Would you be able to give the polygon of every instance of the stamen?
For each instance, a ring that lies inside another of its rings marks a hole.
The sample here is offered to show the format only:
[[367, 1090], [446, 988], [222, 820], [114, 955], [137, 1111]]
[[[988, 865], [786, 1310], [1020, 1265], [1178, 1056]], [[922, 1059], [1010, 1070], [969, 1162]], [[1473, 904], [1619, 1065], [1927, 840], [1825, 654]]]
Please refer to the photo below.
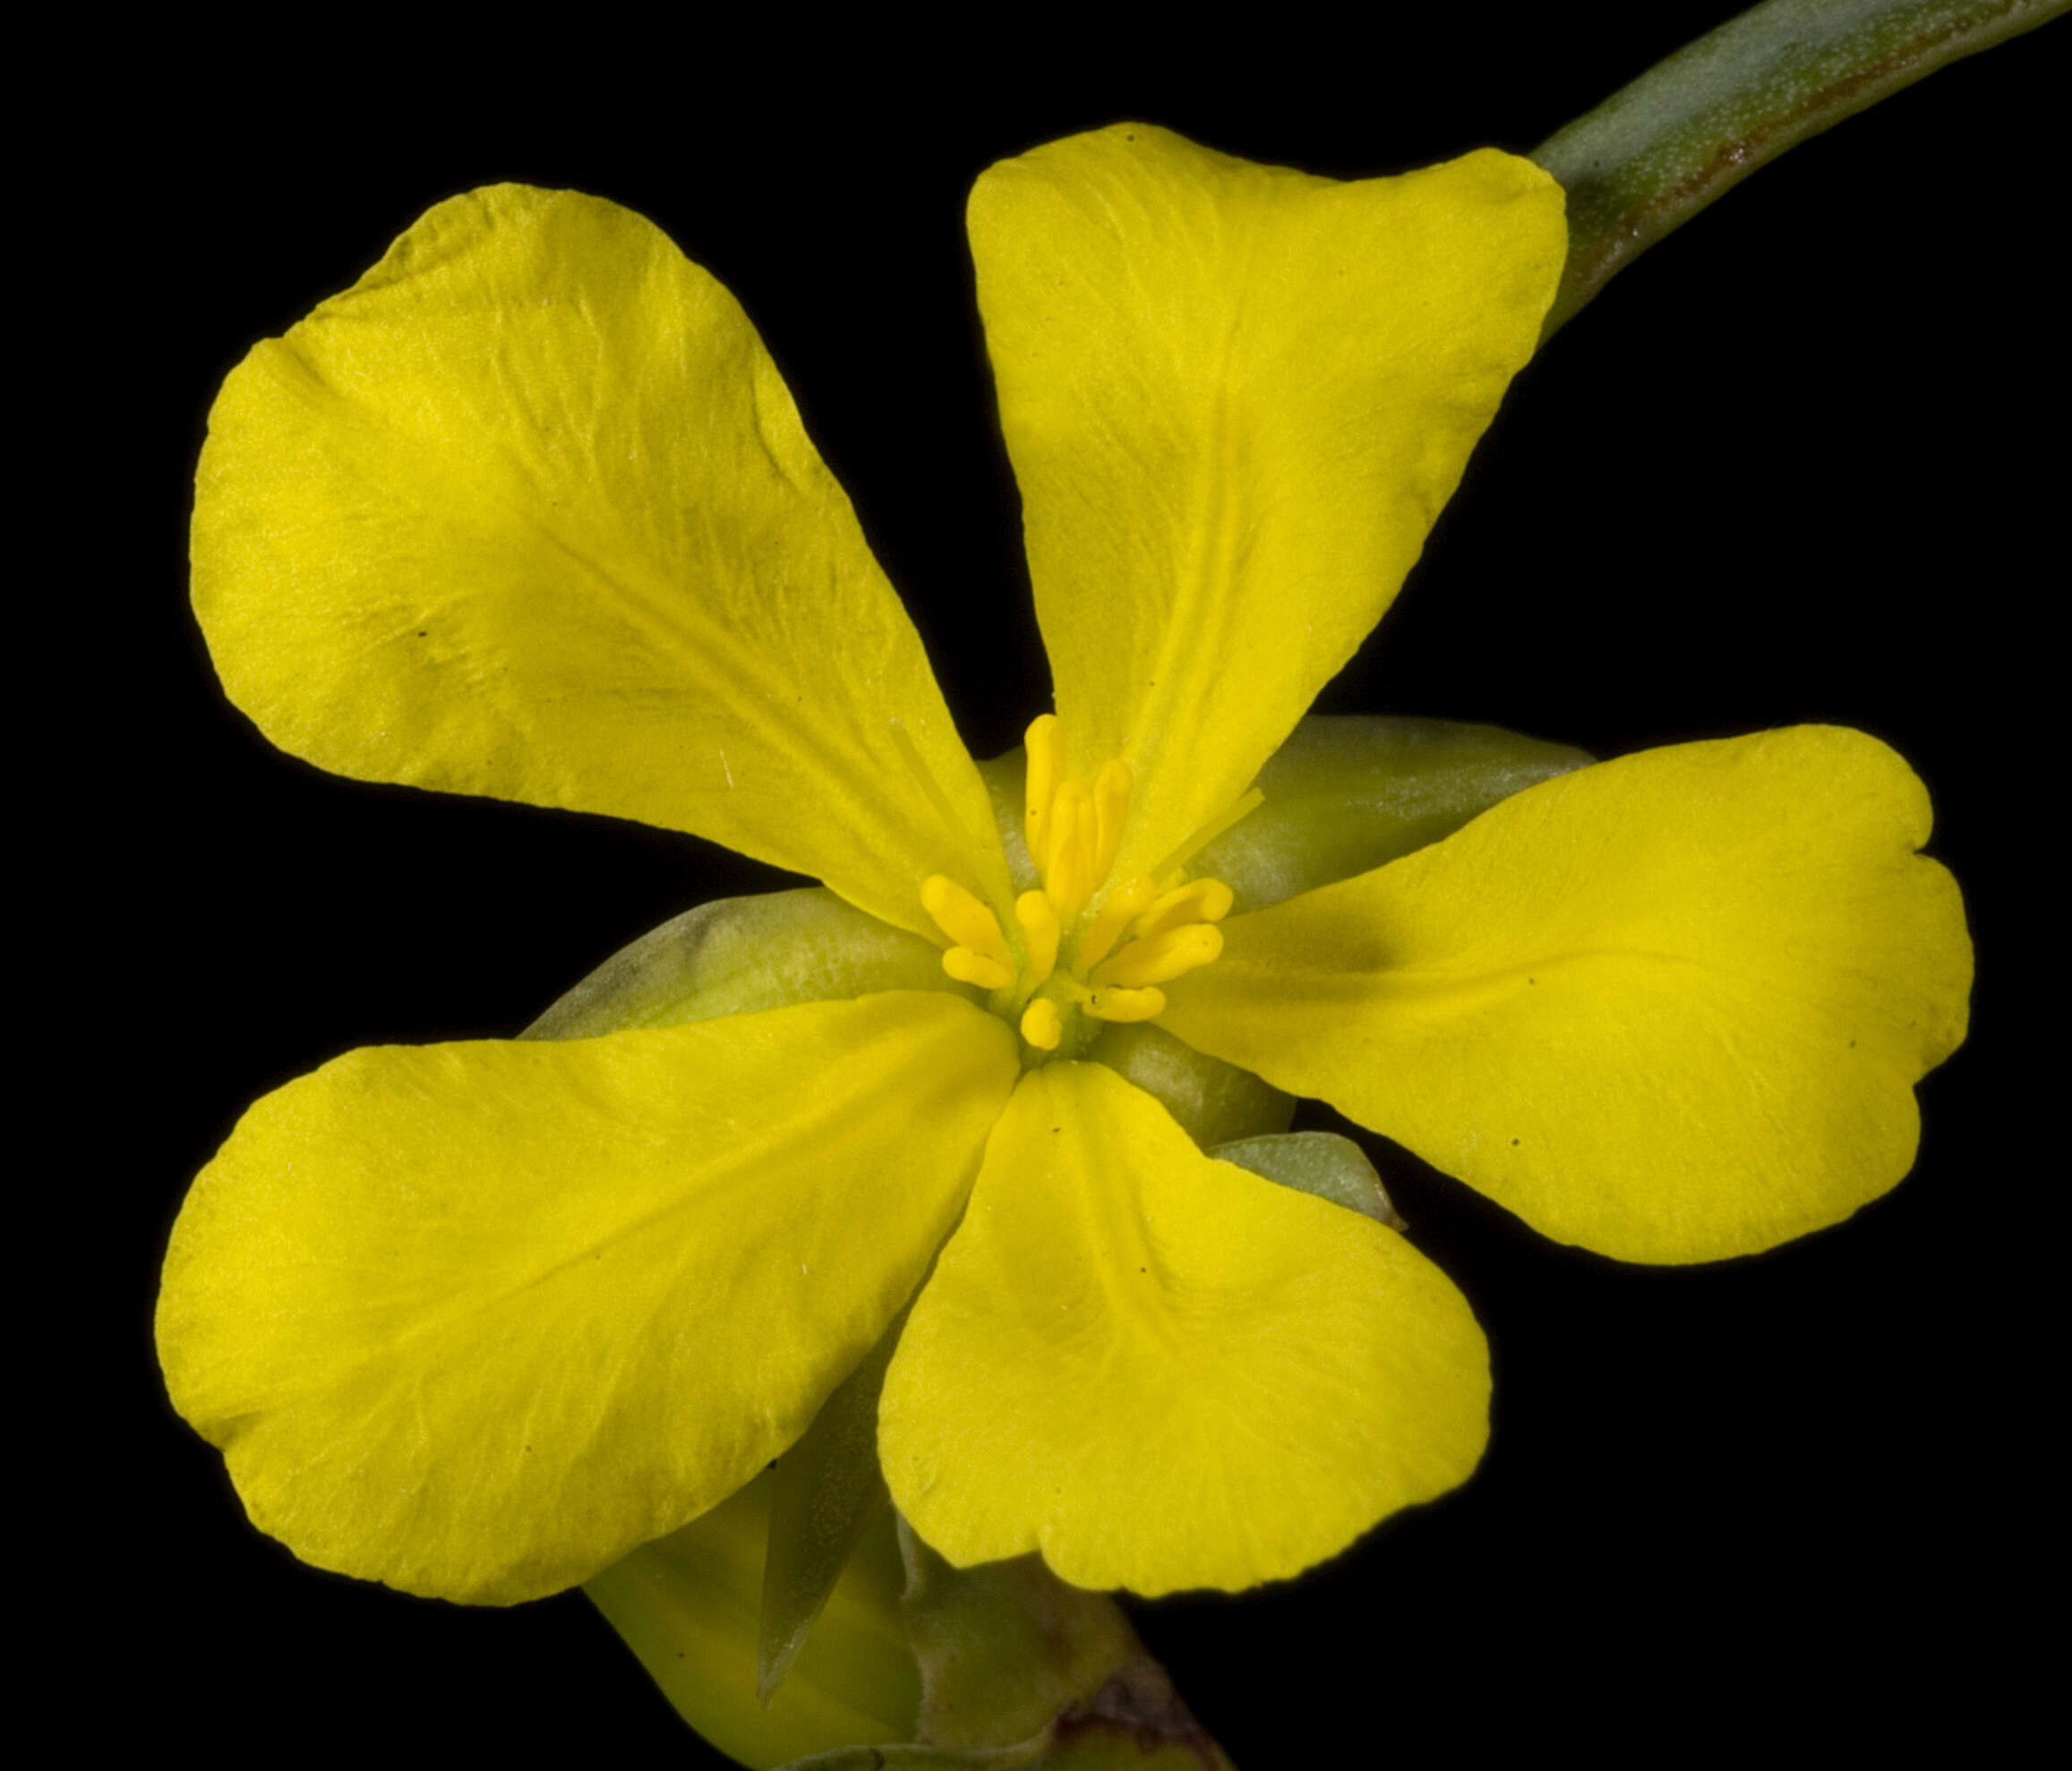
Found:
[[1151, 1020], [1163, 1012], [1167, 1005], [1163, 992], [1154, 988], [1107, 988], [1093, 991], [1083, 1006], [1083, 1012], [1094, 1018], [1112, 1022], [1129, 1022]]
[[1057, 912], [1046, 893], [1032, 890], [1016, 900], [1015, 914], [1023, 934], [1027, 957], [1023, 979], [1030, 988], [1040, 987], [1055, 969], [1060, 937], [1060, 928]]
[[1101, 766], [1093, 785], [1096, 841], [1092, 875], [1095, 886], [1107, 877], [1121, 845], [1122, 835], [1134, 784], [1134, 775], [1127, 762], [1113, 758]]
[[[1025, 730], [1024, 832], [1040, 885], [1013, 901], [989, 904], [948, 874], [931, 875], [921, 883], [922, 905], [950, 944], [941, 962], [950, 978], [996, 994], [993, 1005], [1015, 1020], [1027, 1046], [1041, 1052], [1079, 1051], [1091, 1032], [1075, 1016], [1112, 1022], [1150, 1022], [1168, 1008], [1161, 985], [1220, 956], [1224, 945], [1218, 924], [1234, 907], [1230, 887], [1212, 877], [1183, 884], [1188, 861], [1263, 801], [1255, 787], [1193, 833], [1154, 871], [1110, 879], [1122, 849], [1135, 783], [1130, 765], [1117, 757], [1103, 764], [1089, 782], [1065, 778], [1066, 753], [1061, 721], [1047, 713]], [[895, 721], [893, 732], [903, 757], [949, 829], [962, 830], [942, 791], [929, 774], [911, 737]]]
[[1040, 870], [1044, 864], [1053, 799], [1062, 774], [1064, 743], [1061, 723], [1053, 713], [1038, 716], [1024, 732], [1026, 755], [1024, 831], [1030, 859]]
[[1048, 998], [1039, 997], [1030, 1003], [1020, 1022], [1022, 1037], [1032, 1046], [1042, 1050], [1055, 1050], [1059, 1043], [1062, 1033], [1062, 1020], [1056, 1004]]
[[1155, 886], [1148, 877], [1137, 875], [1118, 882], [1111, 890], [1075, 954], [1075, 964], [1083, 973], [1099, 962], [1112, 950], [1124, 929], [1155, 895]]
[[946, 876], [933, 875], [923, 880], [920, 895], [924, 909], [952, 943], [1011, 969], [1014, 956], [992, 910], [968, 890]]
[[1100, 881], [1092, 873], [1095, 843], [1094, 808], [1090, 791], [1080, 782], [1062, 783], [1053, 797], [1043, 878], [1062, 927], [1076, 920]]
[[960, 945], [952, 947], [943, 954], [942, 963], [945, 972], [954, 979], [990, 991], [1003, 988], [1014, 982], [1016, 975], [1013, 966]]
[[1165, 893], [1132, 925], [1131, 933], [1134, 938], [1143, 939], [1169, 929], [1199, 922], [1219, 922], [1228, 915], [1235, 899], [1231, 890], [1223, 881], [1205, 877]]
[[1263, 792], [1255, 786], [1236, 800], [1221, 815], [1193, 831], [1160, 866], [1152, 869], [1152, 876], [1162, 883], [1169, 880], [1177, 885], [1177, 873], [1199, 851], [1241, 820], [1263, 801]]
[[1115, 986], [1135, 988], [1164, 983], [1215, 960], [1222, 952], [1223, 939], [1220, 929], [1209, 923], [1194, 923], [1128, 945], [1101, 967], [1100, 975], [1092, 980], [1098, 990]]

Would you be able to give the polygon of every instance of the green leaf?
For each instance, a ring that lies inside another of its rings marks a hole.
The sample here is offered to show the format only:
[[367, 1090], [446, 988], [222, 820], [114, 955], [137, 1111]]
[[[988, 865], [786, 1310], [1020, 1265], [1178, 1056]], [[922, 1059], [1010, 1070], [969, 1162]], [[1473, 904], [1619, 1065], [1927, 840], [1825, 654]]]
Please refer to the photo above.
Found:
[[772, 1478], [772, 1504], [761, 1596], [758, 1689], [766, 1706], [789, 1671], [862, 1535], [890, 1501], [877, 1452], [877, 1415], [885, 1373], [907, 1315], [903, 1309], [856, 1370], [833, 1392], [801, 1440], [779, 1459]]
[[618, 952], [561, 997], [527, 1030], [523, 1037], [550, 1040], [580, 1039], [632, 1028], [660, 1027], [816, 1001], [841, 999], [894, 989], [950, 990], [980, 1002], [982, 994], [948, 980], [935, 945], [853, 907], [823, 888], [814, 887], [709, 902], [660, 925]]
[[1492, 804], [1543, 780], [1587, 765], [1592, 759], [1583, 751], [1485, 725], [1426, 719], [1320, 715], [1306, 718], [1260, 772], [1263, 804], [1199, 854], [1191, 871], [1220, 878], [1231, 887], [1238, 913], [1266, 907], [1319, 886], [1364, 873], [1451, 834]]
[[1400, 1231], [1405, 1222], [1392, 1206], [1370, 1160], [1358, 1144], [1338, 1134], [1311, 1131], [1249, 1138], [1219, 1144], [1207, 1151], [1211, 1157], [1239, 1166], [1279, 1184], [1329, 1200]]

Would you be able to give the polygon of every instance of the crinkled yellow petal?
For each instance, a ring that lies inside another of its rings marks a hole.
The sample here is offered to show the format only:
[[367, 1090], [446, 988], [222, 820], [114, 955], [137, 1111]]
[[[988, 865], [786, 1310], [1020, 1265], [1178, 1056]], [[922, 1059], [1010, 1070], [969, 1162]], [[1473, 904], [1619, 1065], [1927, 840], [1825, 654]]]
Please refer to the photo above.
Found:
[[1165, 1025], [1190, 1043], [1292, 1091], [1320, 1097], [1505, 1205], [1547, 1235], [1635, 1262], [1695, 1262], [1756, 1251], [1838, 1220], [1893, 1186], [1912, 1164], [1919, 1132], [1913, 1083], [1957, 1046], [1965, 1032], [1972, 957], [1959, 892], [1946, 868], [1915, 853], [1931, 827], [1926, 790], [1890, 749], [1852, 730], [1811, 726], [1648, 751], [1545, 782], [1493, 807], [1454, 835], [1385, 867], [1227, 923], [1220, 962], [1173, 985]]
[[1465, 1301], [1436, 1267], [1376, 1220], [1203, 1156], [1158, 1103], [1100, 1065], [1063, 1063], [1026, 1075], [994, 1133], [966, 1215], [915, 1305], [889, 1370], [881, 1402], [879, 1450], [895, 1502], [927, 1542], [961, 1566], [1039, 1550], [1057, 1574], [1080, 1586], [1158, 1594], [1186, 1587], [1238, 1588], [1294, 1573], [1335, 1553], [1389, 1512], [1450, 1489], [1472, 1471], [1486, 1439], [1488, 1381], [1485, 1340]]
[[1017, 1066], [1012, 1030], [957, 997], [917, 991], [565, 1042], [493, 1042], [355, 1050], [259, 1101], [196, 1183], [174, 1232], [158, 1313], [158, 1348], [175, 1406], [224, 1453], [252, 1519], [310, 1562], [414, 1591], [479, 1603], [510, 1603], [565, 1588], [717, 1504], [790, 1444], [905, 1302], [958, 1213]]
[[926, 933], [914, 882], [941, 871], [1005, 904], [1009, 899], [986, 792], [956, 736], [912, 624], [869, 553], [848, 500], [818, 457], [775, 367], [735, 299], [643, 217], [578, 193], [499, 184], [438, 204], [355, 286], [244, 359], [218, 397], [200, 466], [193, 541], [194, 605], [229, 697], [281, 748], [344, 774], [625, 817], [697, 834], [819, 879], [878, 917]]
[[1530, 355], [1563, 261], [1566, 242], [1561, 188], [1530, 163], [1490, 150], [1405, 176], [1343, 183], [1227, 158], [1144, 124], [1071, 137], [992, 167], [977, 182], [967, 218], [1006, 442], [1022, 494], [1030, 569], [1075, 774], [1086, 777], [1111, 756], [1134, 765], [1137, 786], [1118, 868], [1147, 868], [1238, 795], [1391, 603], [1511, 376]]

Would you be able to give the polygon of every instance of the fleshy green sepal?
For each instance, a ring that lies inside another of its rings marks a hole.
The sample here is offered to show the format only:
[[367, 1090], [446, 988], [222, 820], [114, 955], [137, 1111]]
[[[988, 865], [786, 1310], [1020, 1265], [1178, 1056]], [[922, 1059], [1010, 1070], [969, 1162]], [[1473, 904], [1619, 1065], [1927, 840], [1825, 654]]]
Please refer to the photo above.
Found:
[[855, 1372], [834, 1392], [801, 1440], [780, 1459], [772, 1475], [773, 1493], [760, 1609], [758, 1682], [758, 1698], [766, 1707], [787, 1674], [866, 1533], [889, 1508], [889, 1498], [877, 1459], [877, 1415], [886, 1370], [906, 1318], [903, 1311]]
[[899, 1536], [909, 1578], [902, 1611], [921, 1670], [920, 1737], [955, 1765], [1027, 1764], [1085, 1771], [1116, 1761], [1143, 1767], [1185, 1763], [1198, 1767], [1228, 1767], [1229, 1761], [1191, 1714], [1114, 1601], [1062, 1582], [1033, 1555], [961, 1570], [952, 1567], [903, 1523]]
[[980, 994], [944, 976], [938, 948], [847, 903], [825, 888], [812, 887], [712, 901], [670, 919], [612, 955], [561, 997], [525, 1031], [527, 1039], [582, 1039], [637, 1027], [659, 1027], [889, 990], [942, 989], [978, 1001]]
[[643, 1547], [586, 1583], [586, 1590], [686, 1722], [719, 1749], [748, 1766], [766, 1767], [850, 1744], [912, 1741], [920, 1701], [920, 1677], [901, 1624], [898, 1603], [905, 1578], [889, 1511], [881, 1511], [851, 1559], [785, 1679], [766, 1707], [758, 1698], [759, 1626], [775, 1478], [767, 1474], [718, 1508], [671, 1536]]
[[1360, 1147], [1348, 1137], [1327, 1132], [1312, 1131], [1245, 1138], [1210, 1148], [1209, 1154], [1289, 1187], [1329, 1200], [1400, 1231], [1405, 1228], [1404, 1220], [1391, 1203], [1373, 1165]]
[[1197, 1051], [1152, 1023], [1134, 1023], [1107, 1029], [1088, 1055], [1157, 1099], [1200, 1147], [1285, 1132], [1294, 1114], [1295, 1098], [1266, 1083], [1252, 1073]]
[[1236, 913], [1249, 912], [1375, 868], [1451, 834], [1494, 804], [1534, 784], [1589, 764], [1588, 752], [1488, 725], [1433, 719], [1321, 715], [1305, 718], [1260, 772], [1261, 806], [1194, 859], [1194, 872], [1220, 878], [1232, 888]]

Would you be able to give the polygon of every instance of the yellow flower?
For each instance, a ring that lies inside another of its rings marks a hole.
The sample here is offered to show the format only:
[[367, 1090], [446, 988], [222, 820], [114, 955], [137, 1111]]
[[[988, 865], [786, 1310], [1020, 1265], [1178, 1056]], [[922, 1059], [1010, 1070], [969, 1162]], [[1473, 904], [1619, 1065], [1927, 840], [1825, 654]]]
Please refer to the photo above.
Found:
[[1554, 1236], [1636, 1261], [1698, 1261], [1763, 1247], [1844, 1217], [1906, 1171], [1918, 1133], [1912, 1084], [1962, 1039], [1970, 956], [1955, 885], [1925, 858], [1926, 795], [1893, 753], [1859, 733], [1812, 727], [1649, 752], [1543, 781], [1404, 860], [1278, 902], [1194, 875], [1314, 696], [1382, 615], [1539, 327], [1564, 251], [1559, 189], [1528, 163], [1488, 151], [1408, 177], [1342, 184], [1231, 160], [1134, 124], [1061, 141], [989, 171], [971, 204], [980, 296], [1057, 705], [1032, 728], [1024, 795], [991, 784], [961, 746], [912, 629], [740, 307], [642, 218], [596, 199], [501, 185], [438, 206], [357, 285], [239, 366], [214, 409], [195, 509], [195, 603], [228, 693], [278, 744], [338, 773], [643, 818], [823, 879], [775, 997], [596, 1038], [357, 1050], [258, 1102], [194, 1185], [168, 1252], [158, 1344], [176, 1404], [223, 1451], [253, 1520], [311, 1561], [426, 1594], [504, 1603], [565, 1588], [719, 1504], [786, 1448], [911, 1300], [879, 1407], [879, 1455], [899, 1508], [959, 1564], [1038, 1551], [1069, 1581], [1152, 1593], [1289, 1576], [1472, 1470], [1486, 1434], [1486, 1350], [1465, 1301], [1393, 1228], [1214, 1159], [1104, 1057], [1120, 1038], [1177, 1039], [1392, 1136]]

